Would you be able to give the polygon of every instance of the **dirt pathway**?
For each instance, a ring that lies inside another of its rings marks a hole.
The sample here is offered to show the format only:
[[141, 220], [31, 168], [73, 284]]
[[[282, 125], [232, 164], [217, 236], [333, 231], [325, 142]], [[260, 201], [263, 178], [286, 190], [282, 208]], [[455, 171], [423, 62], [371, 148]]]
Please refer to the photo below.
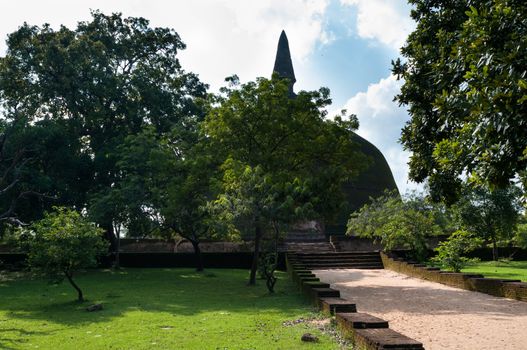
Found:
[[440, 284], [413, 278], [387, 270], [366, 270], [348, 269], [346, 270], [317, 270], [313, 272], [324, 282], [330, 283], [333, 288], [339, 289], [343, 298], [356, 302], [358, 311], [372, 314], [388, 321], [391, 328], [423, 343], [427, 350], [458, 349], [477, 350], [527, 350], [527, 303], [454, 288]]

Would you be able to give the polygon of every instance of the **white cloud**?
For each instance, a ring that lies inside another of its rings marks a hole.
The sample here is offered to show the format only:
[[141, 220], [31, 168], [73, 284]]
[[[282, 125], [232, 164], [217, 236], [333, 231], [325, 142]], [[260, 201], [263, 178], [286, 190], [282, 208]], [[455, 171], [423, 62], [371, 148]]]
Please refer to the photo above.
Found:
[[394, 96], [399, 92], [402, 82], [396, 80], [395, 76], [389, 76], [374, 84], [370, 84], [365, 92], [360, 92], [348, 100], [343, 108], [350, 113], [356, 114], [359, 120], [360, 125], [358, 134], [374, 144], [382, 152], [389, 164], [400, 191], [404, 194], [407, 190], [416, 189], [422, 189], [422, 185], [417, 184], [408, 180], [408, 162], [410, 154], [402, 149], [401, 145], [397, 143], [401, 133], [401, 129], [409, 117], [406, 111], [400, 107], [393, 100]]
[[375, 40], [396, 50], [402, 46], [408, 34], [412, 31], [415, 26], [414, 22], [409, 18], [409, 10], [405, 0], [340, 0], [342, 5], [355, 6], [358, 12], [357, 19], [357, 27], [358, 35], [362, 38]]
[[188, 48], [181, 53], [181, 61], [185, 69], [198, 73], [203, 81], [210, 83], [214, 90], [223, 84], [224, 77], [237, 73], [243, 81], [252, 80], [258, 76], [271, 76], [278, 38], [283, 28], [288, 35], [295, 66], [301, 66], [319, 43], [324, 45], [331, 42], [332, 34], [324, 29], [324, 16], [329, 0], [272, 0], [258, 1], [236, 0], [204, 0], [182, 1], [142, 0], [123, 1], [117, 0], [53, 0], [43, 1], [20, 0], [3, 2], [0, 16], [0, 55], [7, 49], [3, 42], [7, 34], [13, 32], [25, 21], [31, 24], [40, 25], [48, 22], [56, 29], [61, 23], [73, 29], [80, 20], [90, 20], [89, 9], [99, 9], [105, 13], [122, 12], [124, 16], [141, 16], [151, 20], [151, 25], [174, 28], [181, 36]]

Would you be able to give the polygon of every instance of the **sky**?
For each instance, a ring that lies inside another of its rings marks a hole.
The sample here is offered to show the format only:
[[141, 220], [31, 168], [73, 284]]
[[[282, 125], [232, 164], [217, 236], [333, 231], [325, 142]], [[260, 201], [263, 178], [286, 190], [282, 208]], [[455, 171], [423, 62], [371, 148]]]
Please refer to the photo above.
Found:
[[254, 80], [258, 77], [271, 77], [278, 39], [282, 29], [287, 32], [296, 78], [295, 90], [315, 90], [322, 86], [330, 87], [333, 103], [329, 109], [331, 113], [344, 109], [358, 116], [360, 124], [358, 133], [379, 148], [389, 163], [400, 192], [422, 189], [422, 185], [411, 182], [407, 179], [409, 155], [398, 142], [401, 129], [409, 118], [407, 111], [392, 100], [403, 84], [391, 75], [391, 60], [399, 57], [399, 49], [415, 26], [409, 15], [410, 9], [405, 0], [167, 0], [22, 0], [12, 1], [0, 0], [0, 57], [6, 53], [6, 37], [25, 22], [32, 25], [51, 24], [54, 29], [62, 25], [75, 29], [77, 22], [90, 20], [90, 9], [97, 9], [105, 13], [120, 12], [125, 16], [144, 17], [155, 27], [167, 27], [175, 29], [188, 47], [179, 56], [184, 70], [196, 72], [202, 81], [209, 84], [212, 93], [223, 86], [225, 77], [237, 74], [242, 82]]

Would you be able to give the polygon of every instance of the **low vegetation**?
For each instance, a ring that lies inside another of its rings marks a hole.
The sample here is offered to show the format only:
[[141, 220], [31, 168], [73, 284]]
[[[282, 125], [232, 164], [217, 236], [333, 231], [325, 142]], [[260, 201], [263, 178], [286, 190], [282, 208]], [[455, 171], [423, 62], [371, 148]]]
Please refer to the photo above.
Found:
[[527, 282], [527, 261], [510, 261], [502, 260], [496, 262], [492, 261], [472, 263], [462, 270], [462, 272], [478, 273], [490, 278], [514, 279], [518, 279], [523, 282]]
[[[338, 344], [318, 329], [312, 319], [318, 317], [312, 310], [284, 273], [276, 273], [281, 282], [276, 287], [275, 294], [269, 294], [263, 282], [252, 288], [244, 286], [248, 271], [211, 269], [204, 273], [199, 273], [192, 269], [123, 269], [119, 270], [94, 270], [78, 276], [78, 283], [84, 286], [91, 303], [103, 303], [103, 311], [85, 312], [86, 304], [73, 303], [73, 291], [64, 284], [52, 285], [41, 279], [20, 278], [9, 280], [4, 277], [0, 282], [0, 349], [110, 349], [300, 349], [338, 349]], [[314, 344], [303, 344], [299, 338], [307, 331], [319, 337], [319, 342]]]

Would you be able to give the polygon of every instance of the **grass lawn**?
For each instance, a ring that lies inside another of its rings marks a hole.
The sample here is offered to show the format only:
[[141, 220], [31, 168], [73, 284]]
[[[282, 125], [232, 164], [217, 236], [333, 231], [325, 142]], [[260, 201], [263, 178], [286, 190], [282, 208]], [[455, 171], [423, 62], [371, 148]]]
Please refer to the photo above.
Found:
[[469, 272], [478, 273], [490, 278], [517, 279], [527, 282], [527, 261], [518, 261], [502, 262], [500, 261], [496, 262], [490, 261], [485, 262], [481, 262], [469, 265], [461, 272]]
[[[339, 349], [337, 342], [319, 331], [313, 322], [302, 322], [292, 325], [282, 324], [287, 321], [315, 317], [312, 307], [305, 301], [285, 273], [280, 273], [275, 295], [268, 295], [263, 280], [255, 287], [246, 286], [247, 270], [210, 269], [202, 274], [190, 269], [125, 269], [120, 271], [98, 270], [79, 275], [76, 280], [89, 302], [82, 304], [75, 303], [76, 293], [67, 282], [57, 285], [50, 285], [43, 280], [26, 278], [8, 279], [0, 274], [0, 349], [212, 349]], [[321, 342], [314, 344], [300, 342], [300, 338], [304, 332], [310, 332], [319, 336]], [[103, 302], [104, 310], [97, 312], [88, 312], [83, 309], [94, 302]]]

